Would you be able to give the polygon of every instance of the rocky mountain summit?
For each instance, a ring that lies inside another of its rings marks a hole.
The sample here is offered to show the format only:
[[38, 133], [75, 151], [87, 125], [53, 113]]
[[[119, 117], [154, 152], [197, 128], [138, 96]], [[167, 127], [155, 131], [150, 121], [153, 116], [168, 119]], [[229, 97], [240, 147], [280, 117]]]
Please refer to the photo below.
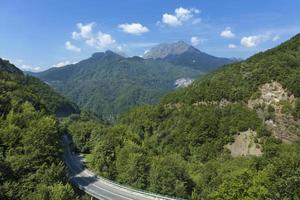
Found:
[[173, 64], [185, 66], [202, 71], [203, 72], [207, 72], [215, 69], [225, 64], [236, 62], [236, 60], [234, 59], [223, 58], [210, 55], [188, 44], [183, 41], [178, 41], [178, 42], [166, 44], [161, 44], [154, 47], [145, 53], [144, 58], [147, 59], [152, 59], [161, 60], [169, 62]]

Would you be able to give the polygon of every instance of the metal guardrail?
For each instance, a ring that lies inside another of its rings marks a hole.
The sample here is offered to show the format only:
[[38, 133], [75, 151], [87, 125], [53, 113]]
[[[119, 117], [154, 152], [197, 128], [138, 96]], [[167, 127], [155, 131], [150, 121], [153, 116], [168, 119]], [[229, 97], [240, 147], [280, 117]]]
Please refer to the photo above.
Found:
[[[117, 189], [121, 189], [124, 191], [128, 191], [132, 193], [143, 195], [157, 199], [172, 200], [184, 200], [186, 199], [172, 197], [165, 195], [156, 194], [151, 192], [146, 191], [139, 189], [133, 188], [129, 186], [125, 186], [118, 183], [110, 180], [106, 178], [98, 176], [89, 172], [85, 172], [93, 177], [98, 179], [98, 180], [106, 183]], [[75, 183], [79, 188], [81, 190], [82, 190], [88, 194], [97, 198], [101, 197], [102, 199], [106, 200], [110, 199], [106, 197], [98, 194], [93, 193], [95, 192], [90, 191], [84, 187], [80, 185]], [[68, 165], [68, 163], [67, 162], [68, 168], [72, 171], [76, 173], [72, 167]], [[74, 160], [74, 156], [72, 155], [71, 154], [71, 159]], [[83, 170], [85, 169], [81, 169], [79, 170]], [[80, 156], [78, 155], [77, 155], [78, 157]]]
[[[75, 183], [77, 182], [73, 182], [79, 189], [83, 191], [89, 195], [94, 197], [96, 198], [100, 198], [104, 200], [111, 200], [108, 198], [103, 196], [103, 195], [95, 193], [94, 192], [87, 189], [83, 186], [80, 186], [82, 185]], [[74, 174], [76, 174], [76, 173], [68, 163], [65, 164], [67, 165], [69, 170], [73, 171]], [[72, 180], [71, 181], [72, 183]]]
[[186, 200], [181, 198], [171, 197], [166, 195], [162, 195], [154, 193], [139, 189], [130, 187], [131, 186], [125, 186], [118, 183], [105, 178], [100, 176], [95, 175], [93, 176], [98, 178], [98, 179], [108, 183], [115, 186], [119, 188], [125, 189], [125, 190], [133, 192], [138, 193], [149, 196], [154, 197], [159, 199], [174, 200]]

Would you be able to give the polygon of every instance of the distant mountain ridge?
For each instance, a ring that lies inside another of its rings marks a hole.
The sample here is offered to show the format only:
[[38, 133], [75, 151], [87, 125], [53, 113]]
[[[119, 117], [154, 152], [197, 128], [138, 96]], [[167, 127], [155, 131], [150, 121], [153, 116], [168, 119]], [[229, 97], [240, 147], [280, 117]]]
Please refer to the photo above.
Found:
[[[233, 60], [219, 58], [208, 55], [181, 41], [171, 45], [161, 45], [157, 47], [157, 54], [154, 53], [154, 59], [146, 59], [138, 56], [130, 57], [124, 57], [112, 51], [100, 52], [95, 53], [89, 58], [81, 61], [77, 63], [58, 68], [51, 68], [43, 72], [35, 73], [28, 73], [39, 78], [46, 82], [70, 99], [75, 102], [82, 108], [86, 110], [92, 111], [105, 118], [113, 118], [120, 113], [124, 112], [137, 105], [150, 104], [157, 103], [160, 97], [166, 93], [175, 89], [180, 85], [184, 87], [203, 74], [229, 62]], [[145, 55], [146, 58], [151, 58], [151, 53]], [[183, 84], [179, 80], [189, 80]], [[152, 52], [156, 51], [155, 48]]]
[[92, 111], [105, 118], [111, 118], [137, 105], [150, 104], [158, 102], [160, 96], [164, 95], [166, 92], [174, 90], [176, 87], [175, 83], [177, 79], [184, 78], [198, 78], [203, 72], [184, 66], [180, 66], [159, 60], [145, 59], [136, 56], [127, 58], [111, 51], [94, 53], [90, 58], [81, 61], [77, 63], [58, 68], [51, 68], [43, 72], [35, 73], [28, 73], [43, 80], [70, 99], [78, 104], [82, 108], [86, 110]]
[[168, 44], [161, 44], [156, 46], [152, 48], [147, 52], [145, 53], [144, 58], [147, 59], [154, 59], [161, 60], [169, 62], [173, 64], [186, 66], [205, 72], [211, 71], [225, 64], [232, 63], [236, 61], [232, 59], [216, 57], [203, 52], [196, 48], [182, 41], [177, 41], [179, 42]]

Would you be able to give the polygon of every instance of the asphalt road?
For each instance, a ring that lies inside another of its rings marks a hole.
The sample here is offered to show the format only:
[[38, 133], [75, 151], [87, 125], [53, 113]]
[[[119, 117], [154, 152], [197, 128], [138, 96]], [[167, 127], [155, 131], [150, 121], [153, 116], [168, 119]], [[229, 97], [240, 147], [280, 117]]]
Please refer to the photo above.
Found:
[[63, 138], [64, 152], [64, 158], [69, 170], [69, 174], [71, 178], [71, 182], [78, 186], [82, 190], [88, 194], [98, 199], [111, 200], [150, 200], [157, 199], [170, 200], [174, 200], [174, 198], [165, 197], [158, 195], [141, 191], [135, 190], [115, 183], [97, 176], [90, 171], [84, 168], [82, 160], [79, 156], [71, 152], [70, 146], [70, 142], [66, 134]]

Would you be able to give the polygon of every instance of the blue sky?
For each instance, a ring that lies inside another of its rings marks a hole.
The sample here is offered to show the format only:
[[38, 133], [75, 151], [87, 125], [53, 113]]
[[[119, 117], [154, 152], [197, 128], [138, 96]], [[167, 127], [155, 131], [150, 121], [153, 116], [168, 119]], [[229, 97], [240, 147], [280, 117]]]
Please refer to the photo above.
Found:
[[300, 0], [294, 0], [194, 0], [111, 0], [107, 1], [101, 0], [9, 0], [1, 0], [0, 21], [0, 57], [8, 59], [19, 67], [25, 70], [37, 71], [46, 69], [50, 67], [76, 62], [90, 56], [92, 53], [109, 49], [116, 51], [125, 52], [128, 56], [141, 55], [157, 43], [168, 43], [183, 40], [195, 46], [203, 51], [216, 56], [246, 58], [257, 52], [262, 51], [277, 45], [300, 32]]

